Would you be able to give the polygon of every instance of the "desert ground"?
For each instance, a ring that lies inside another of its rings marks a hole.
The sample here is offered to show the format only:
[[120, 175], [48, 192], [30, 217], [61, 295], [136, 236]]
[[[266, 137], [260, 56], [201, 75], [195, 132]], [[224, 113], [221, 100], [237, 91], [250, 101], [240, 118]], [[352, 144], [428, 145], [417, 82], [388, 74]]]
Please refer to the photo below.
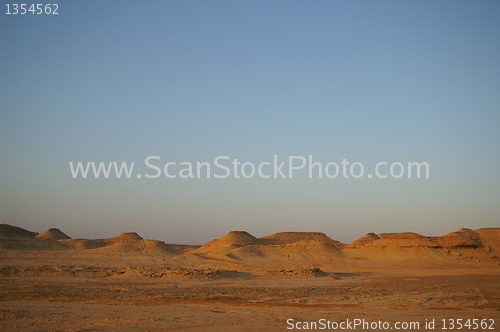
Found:
[[[355, 329], [359, 331], [381, 331], [387, 329], [417, 329], [431, 331], [456, 330], [500, 330], [500, 228], [463, 229], [438, 237], [430, 237], [412, 233], [367, 234], [350, 244], [343, 244], [319, 232], [285, 232], [257, 238], [244, 231], [233, 231], [202, 246], [177, 245], [146, 239], [135, 233], [124, 233], [109, 239], [73, 239], [59, 229], [52, 228], [40, 234], [2, 223], [0, 230], [0, 330], [27, 331], [283, 331], [291, 329]], [[352, 326], [355, 321], [363, 325]]]

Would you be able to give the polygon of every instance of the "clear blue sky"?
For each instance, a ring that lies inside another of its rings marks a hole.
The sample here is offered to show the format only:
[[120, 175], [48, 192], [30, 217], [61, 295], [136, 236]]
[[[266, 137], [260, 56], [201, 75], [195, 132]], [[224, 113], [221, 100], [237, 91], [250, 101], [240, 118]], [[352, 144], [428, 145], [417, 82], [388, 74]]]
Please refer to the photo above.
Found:
[[[461, 228], [500, 227], [500, 1], [65, 1], [59, 4], [59, 15], [5, 15], [7, 2], [3, 1], [0, 22], [0, 221], [40, 232], [56, 226], [73, 237], [107, 237], [134, 230], [144, 237], [180, 243], [203, 243], [233, 230], [246, 230], [258, 237], [280, 231], [320, 231], [339, 241], [350, 242], [368, 232], [414, 231], [425, 235], [441, 235]], [[430, 179], [306, 179], [259, 179], [72, 179], [68, 162], [133, 162], [145, 172], [144, 159], [150, 155], [161, 156], [161, 162], [210, 161], [219, 154], [255, 163], [272, 160], [274, 153], [285, 160], [289, 155], [313, 156], [316, 161], [360, 161], [369, 169], [379, 161], [396, 162], [425, 161], [430, 164]]]

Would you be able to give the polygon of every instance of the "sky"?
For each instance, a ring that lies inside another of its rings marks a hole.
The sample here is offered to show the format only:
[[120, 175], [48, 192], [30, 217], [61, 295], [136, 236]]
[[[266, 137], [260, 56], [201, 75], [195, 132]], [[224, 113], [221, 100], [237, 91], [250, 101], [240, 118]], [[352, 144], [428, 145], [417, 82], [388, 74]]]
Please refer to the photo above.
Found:
[[[58, 4], [58, 14], [6, 14], [8, 2], [3, 0], [0, 21], [0, 221], [40, 233], [55, 226], [74, 238], [105, 238], [133, 230], [145, 238], [175, 243], [203, 244], [232, 230], [245, 230], [258, 237], [284, 231], [322, 231], [335, 240], [349, 243], [369, 232], [414, 232], [425, 235], [442, 235], [463, 228], [500, 227], [500, 1], [65, 1]], [[144, 177], [156, 172], [144, 164], [148, 155], [161, 158], [150, 162], [161, 168], [168, 162], [176, 162], [175, 174], [181, 162], [210, 162], [220, 155], [246, 163], [273, 162], [274, 154], [283, 163], [291, 156], [303, 156], [322, 163], [362, 162], [366, 173], [361, 178], [307, 178], [307, 167], [294, 173], [293, 178], [190, 178]], [[69, 162], [135, 162], [132, 178], [73, 178]], [[367, 178], [378, 162], [388, 162], [382, 173], [388, 174], [391, 163], [428, 162], [430, 178]]]

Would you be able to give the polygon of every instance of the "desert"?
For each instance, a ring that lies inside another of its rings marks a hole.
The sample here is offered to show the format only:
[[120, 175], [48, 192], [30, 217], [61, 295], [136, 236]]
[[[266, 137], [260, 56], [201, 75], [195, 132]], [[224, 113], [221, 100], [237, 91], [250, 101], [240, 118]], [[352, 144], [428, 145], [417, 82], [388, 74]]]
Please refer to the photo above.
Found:
[[382, 330], [389, 329], [454, 330], [457, 322], [481, 329], [498, 329], [500, 314], [500, 228], [462, 229], [440, 236], [425, 236], [414, 233], [368, 233], [350, 244], [341, 243], [320, 232], [282, 232], [258, 238], [245, 231], [232, 231], [201, 246], [169, 244], [157, 240], [145, 239], [135, 232], [127, 232], [107, 239], [73, 239], [60, 229], [52, 228], [40, 234], [3, 223], [0, 227], [0, 326], [1, 330], [32, 331], [278, 331], [297, 329], [339, 329], [352, 327], [351, 322], [365, 323], [354, 327], [358, 330]]

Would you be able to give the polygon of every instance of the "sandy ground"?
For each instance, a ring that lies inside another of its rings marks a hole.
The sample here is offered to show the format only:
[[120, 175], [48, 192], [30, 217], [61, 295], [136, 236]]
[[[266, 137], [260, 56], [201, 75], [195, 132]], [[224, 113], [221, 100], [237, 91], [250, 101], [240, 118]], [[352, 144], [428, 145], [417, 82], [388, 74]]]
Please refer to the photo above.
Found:
[[[462, 319], [464, 324], [470, 319], [485, 320], [485, 326], [500, 330], [500, 267], [496, 261], [478, 262], [376, 262], [365, 260], [292, 260], [288, 262], [265, 259], [242, 261], [190, 257], [186, 246], [184, 255], [142, 254], [107, 252], [95, 250], [54, 250], [48, 251], [0, 250], [0, 329], [22, 331], [283, 331], [292, 327], [287, 320], [301, 327], [312, 327], [303, 323], [321, 320], [348, 323], [358, 318], [368, 323], [387, 322], [394, 330], [396, 322], [418, 322], [420, 330], [458, 330], [443, 325], [442, 319]], [[425, 325], [434, 319], [435, 328]], [[357, 327], [357, 331], [385, 329], [365, 329]]]

